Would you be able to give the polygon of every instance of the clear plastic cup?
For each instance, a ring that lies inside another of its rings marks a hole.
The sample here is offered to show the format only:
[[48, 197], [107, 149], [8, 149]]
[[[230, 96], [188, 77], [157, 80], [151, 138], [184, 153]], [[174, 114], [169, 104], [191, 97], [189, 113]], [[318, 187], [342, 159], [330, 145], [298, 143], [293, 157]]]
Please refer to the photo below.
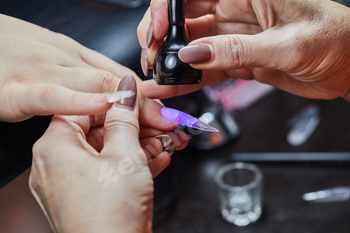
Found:
[[245, 226], [258, 220], [261, 215], [262, 209], [262, 197], [263, 175], [256, 165], [247, 163], [239, 162], [225, 165], [218, 170], [216, 175], [215, 180], [219, 188], [220, 208], [222, 216], [225, 220], [238, 226]]

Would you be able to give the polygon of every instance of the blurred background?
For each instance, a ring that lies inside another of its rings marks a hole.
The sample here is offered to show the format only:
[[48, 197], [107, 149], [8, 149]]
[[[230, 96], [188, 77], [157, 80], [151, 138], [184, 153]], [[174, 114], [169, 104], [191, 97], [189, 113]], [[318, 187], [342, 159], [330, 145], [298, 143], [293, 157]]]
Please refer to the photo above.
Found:
[[[350, 201], [328, 202], [317, 203], [304, 201], [301, 196], [305, 193], [341, 186], [350, 187], [350, 104], [342, 99], [326, 101], [301, 98], [253, 81], [229, 81], [183, 96], [164, 100], [165, 105], [184, 111], [195, 116], [219, 129], [220, 133], [199, 133], [184, 128], [191, 138], [189, 148], [173, 153], [171, 165], [161, 174], [155, 178], [154, 232], [182, 233], [211, 232], [269, 232], [291, 232], [348, 233], [350, 229]], [[22, 19], [71, 37], [87, 47], [91, 48], [132, 69], [143, 79], [152, 78], [143, 76], [140, 65], [140, 57], [141, 49], [137, 41], [136, 29], [149, 5], [149, 0], [0, 0], [0, 13]], [[21, 123], [0, 123], [0, 231], [5, 233], [46, 233], [51, 232], [50, 226], [30, 193], [28, 186], [28, 179], [32, 153], [31, 148], [34, 142], [42, 135], [49, 123], [51, 117], [36, 117]], [[263, 205], [263, 214], [257, 222], [246, 227], [238, 227], [228, 223], [222, 219], [218, 205], [217, 189], [213, 177], [220, 166], [235, 161], [248, 161], [257, 165], [264, 174]], [[350, 1], [341, 3], [350, 5]]]

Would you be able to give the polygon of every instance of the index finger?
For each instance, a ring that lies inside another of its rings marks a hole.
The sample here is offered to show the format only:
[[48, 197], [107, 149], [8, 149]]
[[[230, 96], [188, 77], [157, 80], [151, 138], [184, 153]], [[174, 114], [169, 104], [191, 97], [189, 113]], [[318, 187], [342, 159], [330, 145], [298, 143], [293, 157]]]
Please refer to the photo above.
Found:
[[184, 85], [157, 85], [154, 80], [150, 80], [144, 81], [138, 84], [138, 88], [140, 92], [149, 98], [153, 99], [155, 98], [160, 99], [164, 99], [176, 96], [187, 94], [198, 90], [204, 87], [223, 82], [229, 78], [225, 71], [213, 70], [204, 70], [202, 80], [200, 84]]
[[12, 105], [12, 115], [6, 114], [1, 118], [10, 121], [18, 121], [26, 119], [34, 115], [51, 115], [55, 114], [62, 115], [89, 115], [103, 113], [107, 111], [111, 106], [111, 104], [96, 98], [96, 94], [82, 92], [78, 92], [62, 86], [54, 84], [50, 84], [42, 83], [44, 84], [28, 85], [16, 85], [13, 92], [13, 98], [10, 99], [8, 106], [3, 107], [10, 108]]

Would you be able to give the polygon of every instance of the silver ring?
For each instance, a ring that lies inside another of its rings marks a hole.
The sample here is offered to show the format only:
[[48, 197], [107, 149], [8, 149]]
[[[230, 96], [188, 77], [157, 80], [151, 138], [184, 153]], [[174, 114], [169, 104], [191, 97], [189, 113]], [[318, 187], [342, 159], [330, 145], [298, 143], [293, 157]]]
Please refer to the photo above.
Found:
[[176, 146], [174, 142], [170, 136], [166, 134], [162, 134], [164, 135], [157, 135], [156, 138], [160, 140], [163, 146], [163, 151], [166, 151], [171, 155], [175, 152], [176, 148]]

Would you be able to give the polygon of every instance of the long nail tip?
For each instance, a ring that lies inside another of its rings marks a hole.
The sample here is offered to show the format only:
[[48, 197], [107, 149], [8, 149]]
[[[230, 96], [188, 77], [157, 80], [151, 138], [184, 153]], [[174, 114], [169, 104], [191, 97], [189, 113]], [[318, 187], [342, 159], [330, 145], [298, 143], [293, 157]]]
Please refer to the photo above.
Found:
[[220, 131], [215, 128], [211, 128], [213, 129], [208, 129], [205, 131], [210, 132], [218, 132]]
[[180, 124], [183, 125], [205, 131], [210, 132], [219, 132], [219, 130], [209, 125], [190, 115], [178, 110], [166, 107], [162, 107], [160, 111], [162, 116], [166, 119], [174, 123]]
[[219, 132], [219, 130], [212, 126], [207, 124], [206, 129], [206, 131], [211, 132]]
[[198, 129], [203, 131], [217, 133], [215, 132], [219, 132], [219, 130], [209, 125], [208, 125], [204, 127], [203, 126], [197, 127], [199, 126], [192, 126], [192, 128]]
[[107, 101], [109, 103], [113, 103], [117, 101], [119, 101], [126, 98], [129, 98], [135, 95], [135, 92], [134, 92], [130, 90], [122, 90], [124, 91], [120, 91], [108, 93], [107, 98], [106, 102]]
[[219, 132], [219, 130], [218, 130], [214, 128], [215, 129], [213, 129], [207, 132]]
[[175, 123], [179, 123], [176, 118], [177, 118], [178, 115], [181, 111], [171, 108], [166, 107], [162, 107], [160, 110], [161, 115], [166, 119], [171, 122]]

